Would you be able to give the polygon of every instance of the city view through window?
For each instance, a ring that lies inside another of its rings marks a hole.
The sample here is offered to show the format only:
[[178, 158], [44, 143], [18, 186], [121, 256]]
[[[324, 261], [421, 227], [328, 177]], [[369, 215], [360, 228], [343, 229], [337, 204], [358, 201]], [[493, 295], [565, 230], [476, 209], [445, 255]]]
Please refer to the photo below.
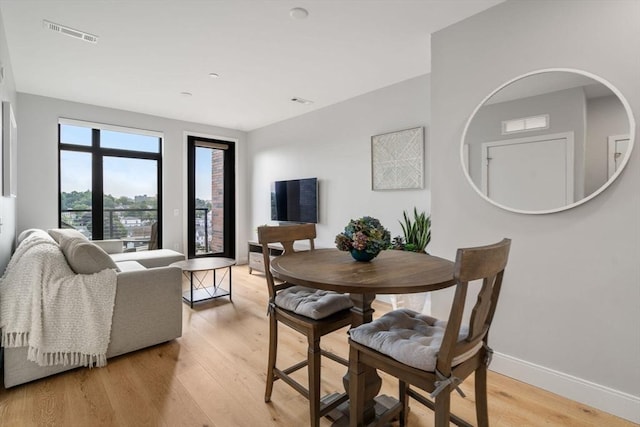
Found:
[[[160, 141], [159, 137], [64, 124], [60, 124], [60, 226], [75, 228], [90, 238], [122, 239], [126, 250], [140, 250], [157, 247], [158, 209], [158, 175], [160, 158]], [[93, 194], [101, 189], [103, 194], [101, 206], [93, 198]], [[92, 170], [97, 161], [100, 166], [99, 171]]]
[[[159, 137], [80, 126], [74, 124], [60, 124], [60, 221], [62, 227], [75, 228], [89, 238], [123, 239], [124, 250], [143, 250], [157, 247], [157, 230], [159, 217], [158, 186], [158, 166], [161, 159]], [[195, 230], [196, 256], [222, 252], [224, 243], [224, 205], [223, 201], [224, 183], [224, 150], [208, 147], [196, 147], [195, 171]], [[102, 191], [102, 207], [96, 204], [92, 194]], [[97, 161], [101, 171], [93, 171]], [[95, 232], [96, 224], [101, 228], [100, 233]]]
[[222, 150], [205, 147], [195, 147], [195, 171], [196, 185], [195, 192], [196, 196], [195, 211], [195, 237], [196, 255], [202, 255], [212, 253], [219, 253], [223, 251], [223, 199], [224, 184], [222, 175], [224, 158]]

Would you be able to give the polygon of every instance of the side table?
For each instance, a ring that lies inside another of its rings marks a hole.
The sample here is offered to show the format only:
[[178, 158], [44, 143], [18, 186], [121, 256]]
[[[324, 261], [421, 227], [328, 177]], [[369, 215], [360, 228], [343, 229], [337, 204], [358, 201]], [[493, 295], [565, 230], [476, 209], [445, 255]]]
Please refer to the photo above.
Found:
[[[190, 304], [191, 309], [194, 303], [222, 297], [228, 296], [231, 302], [232, 280], [232, 271], [231, 267], [237, 263], [234, 259], [228, 258], [208, 257], [210, 258], [197, 258], [180, 261], [170, 264], [182, 269], [183, 273], [190, 281], [190, 290], [183, 293], [183, 301]], [[209, 272], [212, 272], [212, 286], [207, 286], [204, 282]], [[220, 269], [228, 269], [218, 281], [215, 272]], [[228, 274], [228, 291], [224, 289], [220, 286]], [[199, 278], [195, 273], [205, 271], [204, 277]]]

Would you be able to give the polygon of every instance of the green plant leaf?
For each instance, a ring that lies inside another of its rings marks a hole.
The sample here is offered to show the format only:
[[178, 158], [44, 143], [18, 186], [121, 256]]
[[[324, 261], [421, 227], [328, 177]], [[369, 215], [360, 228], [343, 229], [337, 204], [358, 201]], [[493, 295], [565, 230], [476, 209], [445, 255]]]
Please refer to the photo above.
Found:
[[430, 216], [423, 212], [419, 212], [415, 206], [413, 212], [413, 218], [410, 218], [407, 211], [403, 211], [403, 220], [399, 221], [404, 234], [405, 250], [414, 250], [418, 252], [424, 252], [431, 238], [431, 225]]

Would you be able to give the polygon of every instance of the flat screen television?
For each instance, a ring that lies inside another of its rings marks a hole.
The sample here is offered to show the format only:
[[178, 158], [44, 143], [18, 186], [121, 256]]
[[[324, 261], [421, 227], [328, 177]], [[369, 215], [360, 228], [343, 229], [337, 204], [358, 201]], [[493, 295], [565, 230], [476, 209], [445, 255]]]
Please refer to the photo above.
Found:
[[318, 223], [318, 183], [317, 178], [302, 179], [279, 181], [273, 182], [271, 188], [271, 220], [285, 222], [310, 223]]

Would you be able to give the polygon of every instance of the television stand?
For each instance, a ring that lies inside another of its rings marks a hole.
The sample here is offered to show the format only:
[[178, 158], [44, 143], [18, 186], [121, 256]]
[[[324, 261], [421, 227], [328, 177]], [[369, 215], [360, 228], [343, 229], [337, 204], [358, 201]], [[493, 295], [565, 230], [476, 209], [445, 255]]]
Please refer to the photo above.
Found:
[[[264, 273], [265, 271], [262, 247], [262, 245], [256, 241], [248, 241], [248, 260], [249, 272], [250, 274], [255, 270]], [[271, 259], [282, 254], [284, 252], [284, 248], [278, 243], [268, 244], [269, 252]], [[309, 244], [304, 242], [297, 242], [293, 244], [296, 251], [303, 250], [309, 250]]]
[[[250, 275], [254, 269], [263, 273], [265, 272], [264, 262], [263, 257], [263, 250], [262, 245], [255, 241], [248, 241], [249, 263], [249, 271]], [[269, 254], [271, 258], [282, 254], [284, 250], [282, 246], [278, 244], [269, 244]]]

